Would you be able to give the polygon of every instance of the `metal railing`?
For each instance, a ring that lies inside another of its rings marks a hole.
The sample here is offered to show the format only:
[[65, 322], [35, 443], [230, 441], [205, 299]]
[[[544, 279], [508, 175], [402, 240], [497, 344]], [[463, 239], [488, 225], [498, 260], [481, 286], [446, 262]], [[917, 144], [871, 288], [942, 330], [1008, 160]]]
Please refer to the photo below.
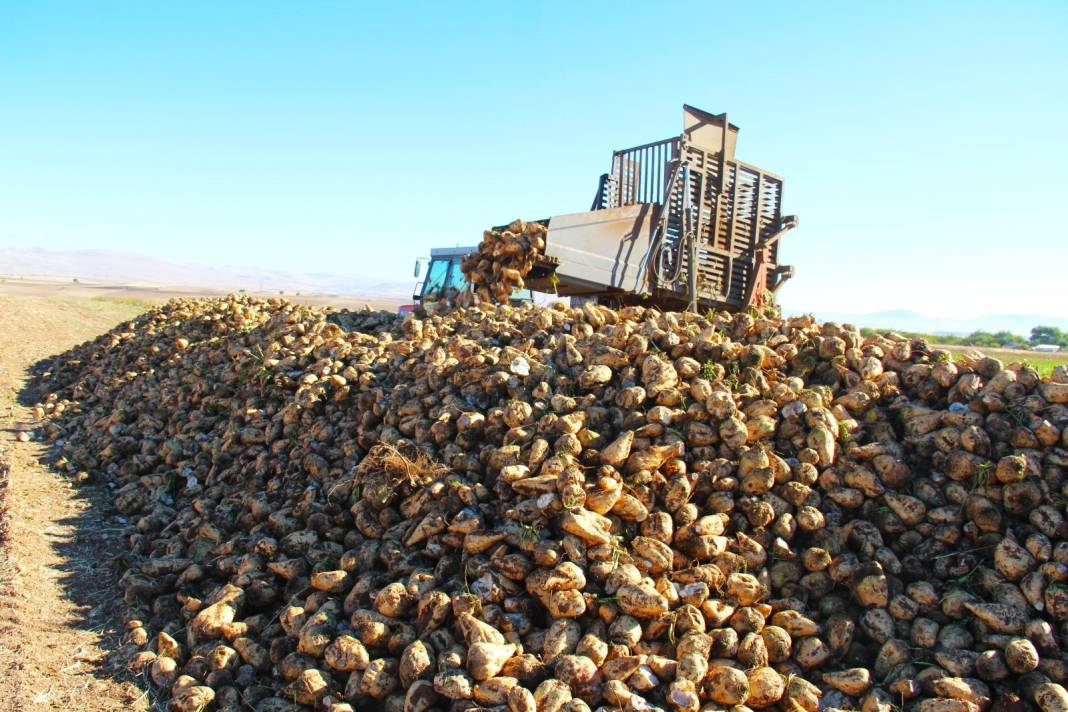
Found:
[[[611, 171], [601, 176], [592, 210], [601, 210], [639, 204], [653, 204], [659, 207], [647, 258], [652, 277], [650, 286], [655, 290], [672, 293], [694, 305], [698, 299], [735, 308], [744, 306], [754, 275], [756, 252], [762, 240], [781, 230], [782, 178], [758, 168], [723, 156], [721, 151], [702, 149], [683, 142], [682, 135], [614, 152]], [[769, 268], [777, 266], [777, 244], [770, 244], [766, 255]]]
[[598, 194], [600, 201], [599, 208], [618, 207], [642, 203], [663, 203], [667, 177], [668, 165], [678, 154], [679, 137], [672, 137], [667, 139], [615, 152], [613, 156], [611, 173], [603, 176]]

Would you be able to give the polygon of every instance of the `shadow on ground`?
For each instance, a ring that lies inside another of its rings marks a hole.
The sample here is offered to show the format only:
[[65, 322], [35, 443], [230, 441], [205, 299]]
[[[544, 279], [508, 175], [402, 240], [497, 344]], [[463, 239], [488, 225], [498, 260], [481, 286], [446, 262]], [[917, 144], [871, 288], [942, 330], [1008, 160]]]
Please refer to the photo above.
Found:
[[[138, 648], [127, 639], [120, 576], [131, 561], [127, 537], [137, 529], [113, 507], [112, 484], [89, 480], [86, 473], [70, 473], [58, 452], [39, 430], [34, 433], [36, 442], [18, 444], [24, 458], [36, 457], [43, 474], [55, 478], [56, 483], [40, 483], [42, 489], [53, 484], [62, 491], [66, 516], [52, 518], [39, 533], [42, 541], [54, 552], [51, 567], [62, 594], [71, 604], [66, 610], [67, 619], [56, 624], [86, 632], [78, 649], [61, 651], [64, 664], [55, 669], [42, 666], [41, 673], [62, 679], [48, 680], [47, 706], [39, 709], [90, 709], [77, 697], [94, 694], [92, 689], [63, 690], [64, 676], [69, 673], [82, 673], [82, 686], [95, 688], [84, 675], [121, 686], [124, 705], [117, 708], [111, 698], [95, 700], [102, 706], [91, 709], [164, 710], [145, 675], [128, 672], [127, 664]], [[19, 405], [30, 410], [41, 398], [36, 382], [42, 370], [48, 367], [51, 359], [44, 359], [27, 368], [24, 384], [17, 397]], [[12, 418], [12, 433], [40, 426], [39, 422], [18, 422]], [[36, 494], [44, 499], [56, 494], [42, 491]], [[33, 590], [22, 590], [22, 594], [33, 600]], [[32, 645], [39, 641], [23, 641]]]

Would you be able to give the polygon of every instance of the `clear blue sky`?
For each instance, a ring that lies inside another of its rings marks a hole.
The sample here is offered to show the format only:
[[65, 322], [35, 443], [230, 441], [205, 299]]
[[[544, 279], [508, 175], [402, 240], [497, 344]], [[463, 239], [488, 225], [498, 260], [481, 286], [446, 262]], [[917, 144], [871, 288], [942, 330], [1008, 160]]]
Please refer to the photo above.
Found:
[[1068, 166], [1068, 2], [510, 3], [204, 2], [0, 2], [0, 245], [132, 250], [181, 261], [408, 277], [413, 259], [435, 245], [474, 244], [488, 224], [586, 210], [612, 151], [679, 133], [682, 103], [729, 114], [741, 128], [738, 157], [785, 176], [785, 209], [802, 217], [781, 253], [799, 272], [782, 296], [797, 308], [851, 311], [904, 308], [945, 315], [1008, 312], [1068, 313], [1064, 286], [1068, 244], [1063, 214]]

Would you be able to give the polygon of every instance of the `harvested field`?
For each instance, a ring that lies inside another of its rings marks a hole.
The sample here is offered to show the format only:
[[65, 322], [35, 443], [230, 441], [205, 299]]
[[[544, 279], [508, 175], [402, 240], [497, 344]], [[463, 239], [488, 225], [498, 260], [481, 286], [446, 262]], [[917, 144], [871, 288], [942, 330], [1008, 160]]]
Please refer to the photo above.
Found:
[[[1068, 352], [1045, 353], [1018, 349], [997, 349], [985, 348], [980, 350], [985, 354], [1001, 360], [1006, 363], [1020, 362], [1030, 365], [1042, 376], [1050, 376], [1057, 366], [1068, 366]], [[938, 345], [937, 348], [943, 349], [949, 352], [955, 360], [966, 357], [969, 352], [975, 350], [974, 347], [951, 345]]]
[[0, 710], [86, 710], [92, 712], [150, 709], [151, 698], [122, 670], [107, 667], [107, 653], [121, 646], [121, 616], [118, 577], [107, 562], [125, 548], [110, 513], [115, 513], [104, 485], [76, 487], [71, 480], [58, 478], [38, 461], [45, 453], [40, 442], [21, 442], [17, 436], [33, 427], [30, 410], [18, 401], [32, 398], [25, 390], [27, 368], [43, 358], [103, 331], [143, 310], [143, 306], [81, 299], [0, 296], [0, 416], [3, 425], [0, 434]]
[[[90, 301], [129, 307], [140, 312], [173, 298], [222, 297], [226, 295], [226, 291], [190, 286], [114, 283], [85, 281], [75, 282], [51, 278], [26, 278], [0, 277], [0, 296], [22, 297], [64, 301], [68, 303]], [[340, 307], [358, 309], [366, 305], [372, 308], [395, 311], [404, 301], [391, 298], [359, 297], [340, 294], [295, 293], [291, 291], [282, 295], [288, 300], [307, 305]], [[277, 292], [265, 294], [256, 292], [255, 296], [268, 297], [279, 296]]]
[[808, 712], [821, 708], [950, 712], [1062, 707], [1068, 670], [1063, 652], [1068, 616], [1068, 527], [1064, 513], [1068, 459], [1068, 372], [1043, 381], [1035, 370], [981, 357], [957, 363], [921, 342], [860, 334], [803, 317], [784, 321], [740, 315], [663, 314], [646, 308], [489, 307], [400, 323], [386, 313], [330, 315], [315, 308], [243, 298], [174, 302], [40, 366], [42, 432], [56, 443], [59, 468], [115, 484], [112, 504], [130, 519], [123, 580], [130, 662], [179, 710], [448, 710], [719, 709], [736, 705]]

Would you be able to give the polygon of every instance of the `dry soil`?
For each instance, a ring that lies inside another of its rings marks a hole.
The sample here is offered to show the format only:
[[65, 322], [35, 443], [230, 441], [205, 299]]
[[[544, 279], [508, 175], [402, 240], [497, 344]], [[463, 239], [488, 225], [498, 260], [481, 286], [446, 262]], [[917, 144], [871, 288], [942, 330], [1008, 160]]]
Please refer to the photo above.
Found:
[[38, 463], [46, 449], [37, 441], [20, 442], [19, 433], [29, 433], [34, 428], [29, 407], [33, 395], [27, 391], [27, 368], [35, 362], [103, 332], [142, 310], [145, 304], [129, 301], [0, 295], [0, 464], [0, 514], [0, 710], [81, 710], [92, 712], [153, 709], [154, 702], [150, 694], [122, 671], [106, 652], [117, 647], [122, 634], [121, 599], [113, 560], [122, 553], [123, 543], [105, 486], [75, 484]]

